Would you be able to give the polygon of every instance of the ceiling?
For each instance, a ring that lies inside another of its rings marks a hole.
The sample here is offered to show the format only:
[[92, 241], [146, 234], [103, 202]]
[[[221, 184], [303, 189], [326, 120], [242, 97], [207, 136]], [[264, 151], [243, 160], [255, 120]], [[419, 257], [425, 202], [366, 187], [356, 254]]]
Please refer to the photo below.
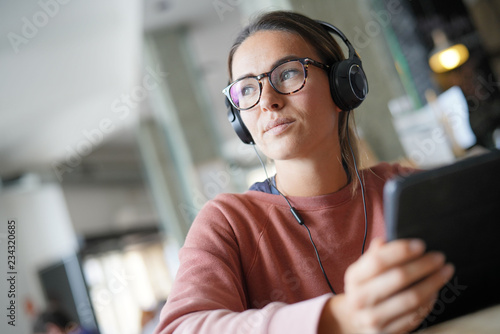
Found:
[[43, 8], [37, 0], [23, 1], [0, 1], [0, 34], [7, 37], [0, 39], [0, 177], [7, 177], [35, 169], [48, 168], [63, 160], [72, 161], [83, 158], [102, 143], [132, 129], [137, 119], [138, 111], [134, 110], [126, 117], [119, 118], [112, 106], [133, 90], [142, 78], [142, 39], [144, 30], [153, 30], [188, 22], [195, 22], [201, 19], [212, 5], [211, 1], [195, 0], [141, 0], [119, 1], [73, 0], [64, 5], [57, 2], [39, 2], [57, 4]]

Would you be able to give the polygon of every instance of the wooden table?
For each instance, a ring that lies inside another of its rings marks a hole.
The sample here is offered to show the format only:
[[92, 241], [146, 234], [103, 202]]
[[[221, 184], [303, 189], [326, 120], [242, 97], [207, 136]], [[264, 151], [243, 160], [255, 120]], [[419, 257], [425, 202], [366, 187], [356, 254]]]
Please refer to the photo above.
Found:
[[422, 334], [500, 334], [500, 304], [492, 307], [473, 313], [430, 327], [418, 332]]

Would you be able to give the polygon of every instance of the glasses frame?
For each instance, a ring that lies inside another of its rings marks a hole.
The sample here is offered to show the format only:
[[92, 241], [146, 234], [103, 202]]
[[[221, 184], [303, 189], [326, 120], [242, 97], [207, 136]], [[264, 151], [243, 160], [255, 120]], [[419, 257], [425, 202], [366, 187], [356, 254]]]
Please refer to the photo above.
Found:
[[[221, 91], [228, 99], [233, 106], [235, 108], [241, 111], [250, 109], [256, 106], [260, 101], [262, 93], [263, 88], [262, 79], [266, 77], [268, 78], [268, 81], [272, 88], [278, 93], [284, 95], [289, 95], [294, 94], [300, 91], [305, 85], [307, 81], [309, 63], [319, 68], [326, 70], [331, 67], [307, 57], [304, 58], [299, 58], [287, 60], [283, 62], [278, 64], [274, 67], [268, 72], [255, 76], [249, 76], [241, 78], [233, 82]], [[297, 89], [291, 92], [287, 93], [283, 93], [278, 90], [273, 84], [270, 78], [273, 71], [284, 64], [294, 61], [299, 61], [302, 65], [304, 73], [304, 80], [301, 86]], [[255, 104], [249, 107], [245, 108], [241, 108], [235, 105], [231, 97], [230, 91], [233, 86], [242, 80], [248, 79], [253, 78], [259, 82], [259, 96]]]

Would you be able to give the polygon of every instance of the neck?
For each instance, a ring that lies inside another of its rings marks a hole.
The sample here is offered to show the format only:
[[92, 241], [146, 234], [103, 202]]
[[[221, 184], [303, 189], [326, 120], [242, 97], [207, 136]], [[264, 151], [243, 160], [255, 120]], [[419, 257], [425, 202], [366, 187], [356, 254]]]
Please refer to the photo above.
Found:
[[297, 159], [276, 161], [276, 169], [277, 171], [276, 182], [278, 190], [287, 196], [317, 196], [332, 193], [338, 191], [346, 185], [348, 181], [346, 173], [342, 165], [340, 154], [333, 152], [329, 155], [324, 155], [316, 159]]

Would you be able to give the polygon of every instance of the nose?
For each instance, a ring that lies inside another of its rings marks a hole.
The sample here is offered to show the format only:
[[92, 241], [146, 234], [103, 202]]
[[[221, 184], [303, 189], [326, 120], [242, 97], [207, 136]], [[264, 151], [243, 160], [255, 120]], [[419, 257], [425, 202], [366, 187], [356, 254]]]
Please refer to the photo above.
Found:
[[285, 100], [285, 96], [279, 93], [271, 86], [270, 82], [267, 78], [262, 80], [262, 90], [260, 99], [259, 103], [260, 107], [263, 111], [276, 111], [281, 109], [284, 105]]

